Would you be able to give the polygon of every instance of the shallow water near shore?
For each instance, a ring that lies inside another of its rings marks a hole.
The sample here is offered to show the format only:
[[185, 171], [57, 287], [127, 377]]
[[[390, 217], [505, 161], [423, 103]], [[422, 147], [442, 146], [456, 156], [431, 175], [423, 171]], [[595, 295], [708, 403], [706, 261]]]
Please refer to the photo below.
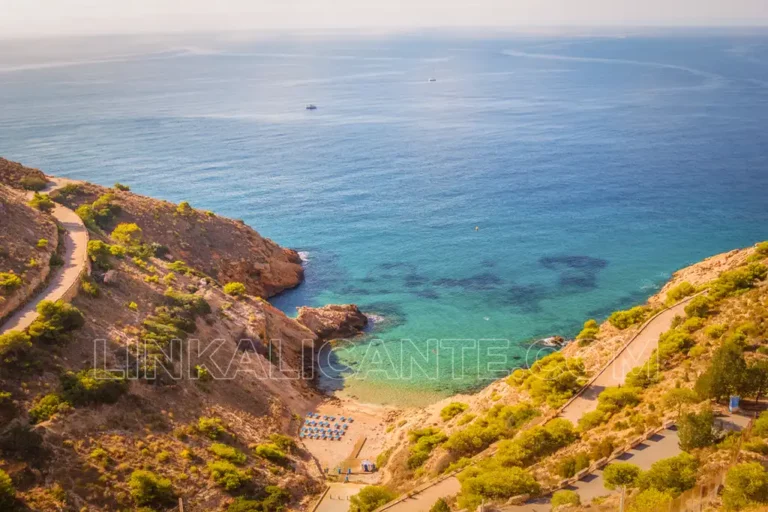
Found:
[[[616, 38], [513, 37], [489, 39], [408, 36], [310, 41], [156, 40], [105, 56], [86, 55], [80, 59], [41, 56], [31, 65], [0, 61], [0, 154], [54, 174], [110, 185], [118, 181], [141, 193], [243, 219], [263, 235], [303, 252], [307, 282], [272, 301], [291, 315], [297, 306], [353, 302], [379, 319], [363, 341], [337, 346], [332, 364], [344, 376], [345, 393], [366, 401], [415, 405], [478, 386], [536, 358], [526, 342], [554, 334], [573, 336], [587, 317], [605, 318], [611, 311], [643, 301], [681, 267], [711, 255], [768, 238], [768, 132], [768, 36], [674, 35]], [[456, 352], [475, 345], [474, 357], [457, 371]], [[402, 370], [401, 359], [420, 362], [422, 368]]]

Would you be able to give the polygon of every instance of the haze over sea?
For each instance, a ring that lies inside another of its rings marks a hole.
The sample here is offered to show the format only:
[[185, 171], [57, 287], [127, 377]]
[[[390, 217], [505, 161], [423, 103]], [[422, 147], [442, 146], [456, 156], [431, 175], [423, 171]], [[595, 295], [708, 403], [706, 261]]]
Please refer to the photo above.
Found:
[[[768, 36], [671, 32], [629, 37], [447, 36], [249, 40], [230, 38], [134, 38], [0, 43], [0, 154], [50, 173], [109, 185], [122, 181], [138, 193], [178, 201], [246, 221], [263, 235], [306, 254], [306, 284], [272, 300], [290, 315], [296, 306], [352, 302], [381, 318], [367, 339], [337, 348], [338, 363], [353, 369], [387, 369], [377, 358], [389, 347], [397, 357], [400, 339], [408, 339], [428, 358], [427, 369], [438, 363], [428, 339], [510, 339], [509, 348], [480, 357], [481, 376], [493, 378], [522, 363], [529, 340], [557, 334], [573, 336], [587, 317], [603, 319], [612, 311], [644, 301], [679, 268], [713, 254], [768, 239]], [[416, 404], [479, 384], [472, 367], [459, 379], [452, 379], [442, 351], [440, 379], [429, 378], [416, 371], [412, 379], [390, 380], [382, 371], [346, 381], [347, 392], [366, 400]], [[509, 359], [487, 371], [485, 362], [499, 362], [499, 352]]]

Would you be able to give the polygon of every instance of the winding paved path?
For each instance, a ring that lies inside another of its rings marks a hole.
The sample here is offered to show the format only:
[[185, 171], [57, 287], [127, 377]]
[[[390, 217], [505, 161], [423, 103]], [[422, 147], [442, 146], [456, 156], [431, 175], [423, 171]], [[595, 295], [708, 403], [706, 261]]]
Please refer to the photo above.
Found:
[[[620, 354], [600, 372], [584, 390], [564, 407], [559, 416], [568, 419], [576, 424], [583, 414], [595, 409], [597, 405], [597, 397], [607, 386], [615, 386], [623, 383], [627, 374], [631, 369], [644, 363], [649, 359], [653, 351], [657, 347], [659, 336], [670, 329], [675, 315], [683, 315], [685, 306], [692, 297], [691, 297], [660, 313], [647, 322], [624, 347]], [[439, 497], [456, 495], [461, 487], [457, 477], [450, 477], [412, 497], [381, 508], [376, 512], [427, 512]], [[673, 456], [679, 451], [676, 440], [658, 444], [658, 449], [648, 452], [647, 457], [652, 457], [647, 466], [657, 460]], [[523, 511], [536, 511], [551, 510], [548, 502], [527, 504], [513, 509]], [[597, 496], [608, 493], [602, 488], [602, 478], [597, 482], [587, 487], [585, 492], [593, 493]], [[592, 497], [582, 496], [582, 501], [586, 503]]]
[[650, 359], [651, 355], [658, 345], [659, 336], [671, 328], [674, 317], [678, 315], [683, 316], [686, 304], [694, 297], [690, 297], [655, 316], [638, 331], [617, 358], [605, 367], [582, 392], [568, 403], [558, 415], [569, 420], [575, 425], [583, 415], [596, 409], [598, 395], [607, 387], [623, 384], [628, 373], [634, 368], [643, 364]]
[[[71, 290], [79, 285], [80, 276], [87, 263], [87, 246], [89, 238], [87, 230], [82, 221], [72, 210], [57, 203], [52, 212], [53, 216], [66, 231], [62, 236], [64, 245], [63, 265], [55, 270], [52, 277], [43, 291], [29, 301], [6, 320], [0, 329], [0, 334], [12, 330], [25, 330], [37, 317], [36, 307], [43, 300], [55, 301], [66, 297]], [[52, 183], [43, 192], [48, 193], [64, 186], [72, 181], [61, 178], [51, 178]]]

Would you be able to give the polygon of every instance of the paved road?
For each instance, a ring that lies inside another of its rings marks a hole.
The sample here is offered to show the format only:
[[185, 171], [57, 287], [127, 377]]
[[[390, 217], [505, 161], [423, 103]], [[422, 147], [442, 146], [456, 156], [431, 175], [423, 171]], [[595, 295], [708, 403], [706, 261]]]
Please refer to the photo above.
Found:
[[[678, 455], [681, 451], [678, 444], [679, 440], [677, 430], [674, 426], [653, 436], [633, 449], [619, 456], [616, 460], [633, 463], [644, 470], [648, 469], [657, 461]], [[608, 495], [617, 492], [605, 489], [602, 469], [586, 476], [567, 489], [575, 491], [579, 494], [582, 503], [586, 504], [596, 497]], [[505, 512], [543, 512], [552, 510], [548, 496], [544, 497], [521, 506], [504, 508]], [[733, 415], [728, 417], [717, 419], [720, 428], [731, 430], [740, 430], [746, 427], [749, 422], [749, 416]]]
[[658, 344], [659, 336], [671, 328], [674, 317], [678, 315], [683, 316], [686, 300], [661, 313], [646, 325], [634, 338], [618, 358], [605, 368], [601, 372], [595, 381], [578, 397], [573, 401], [561, 412], [560, 416], [567, 419], [576, 424], [583, 414], [596, 408], [598, 395], [607, 387], [623, 384], [627, 375], [633, 368], [641, 365], [647, 361]]
[[[0, 332], [26, 329], [37, 317], [36, 308], [39, 302], [46, 300], [54, 301], [61, 299], [70, 288], [77, 285], [82, 270], [86, 263], [88, 236], [87, 230], [82, 221], [73, 211], [56, 203], [52, 214], [56, 219], [67, 231], [63, 236], [64, 250], [64, 265], [56, 269], [46, 288], [34, 298], [8, 318], [2, 326]], [[50, 192], [67, 184], [69, 180], [54, 178], [53, 183], [43, 192]]]
[[348, 512], [350, 505], [349, 499], [353, 496], [357, 495], [361, 489], [366, 486], [364, 484], [348, 483], [329, 483], [329, 490], [325, 495], [320, 503], [315, 510], [315, 512]]
[[[595, 409], [597, 405], [597, 397], [606, 387], [623, 384], [627, 374], [631, 369], [644, 363], [649, 359], [653, 350], [657, 347], [659, 336], [671, 328], [673, 317], [684, 314], [686, 300], [665, 311], [654, 318], [635, 336], [619, 357], [603, 369], [596, 379], [583, 393], [564, 408], [560, 415], [576, 424], [584, 413]], [[386, 509], [389, 512], [421, 512], [428, 511], [438, 497], [455, 495], [460, 489], [460, 484], [456, 478], [452, 477], [441, 482], [424, 492]], [[656, 457], [648, 465], [656, 460], [673, 456], [679, 451], [676, 440], [671, 442], [666, 436], [664, 442], [639, 460], [649, 457]], [[543, 503], [531, 503], [514, 509], [524, 511], [551, 510], [548, 501]], [[596, 496], [608, 493], [602, 487], [602, 478], [598, 482], [587, 487], [585, 492], [592, 493]], [[666, 452], [670, 443], [674, 444], [675, 453]], [[582, 501], [586, 503], [590, 498], [583, 496]]]

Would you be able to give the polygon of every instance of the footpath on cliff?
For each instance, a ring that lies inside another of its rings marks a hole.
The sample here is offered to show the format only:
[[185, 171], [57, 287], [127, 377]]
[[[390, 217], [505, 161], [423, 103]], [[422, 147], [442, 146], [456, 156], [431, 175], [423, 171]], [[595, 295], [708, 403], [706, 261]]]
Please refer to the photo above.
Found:
[[[86, 270], [87, 258], [88, 231], [80, 217], [72, 210], [57, 203], [51, 213], [54, 218], [65, 231], [62, 235], [64, 245], [63, 260], [64, 264], [55, 271], [44, 289], [11, 315], [0, 327], [0, 333], [15, 330], [25, 330], [37, 317], [36, 305], [45, 300], [56, 301], [67, 297], [72, 290], [78, 287], [82, 273]], [[74, 182], [64, 178], [49, 178], [50, 184], [41, 192], [48, 193]], [[34, 193], [29, 193], [30, 199]]]

